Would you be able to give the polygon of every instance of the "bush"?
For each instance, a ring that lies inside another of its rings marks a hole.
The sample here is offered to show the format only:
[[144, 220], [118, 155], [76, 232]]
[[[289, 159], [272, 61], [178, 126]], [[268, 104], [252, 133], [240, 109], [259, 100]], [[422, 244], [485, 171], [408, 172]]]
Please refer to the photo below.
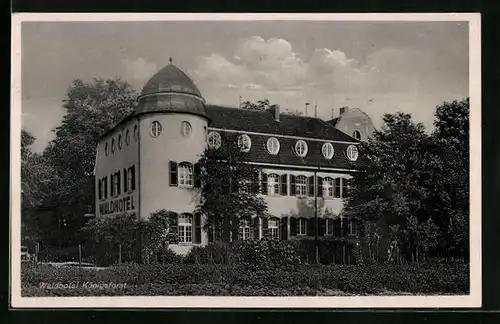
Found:
[[244, 269], [252, 271], [296, 271], [300, 265], [301, 261], [296, 249], [293, 245], [285, 241], [263, 240], [257, 241], [247, 241], [237, 246], [236, 252], [240, 255], [241, 264]]
[[196, 246], [192, 248], [188, 254], [185, 259], [186, 263], [218, 264], [230, 264], [238, 261], [238, 255], [233, 251], [239, 243], [212, 242], [207, 245], [203, 247]]
[[[333, 237], [329, 238], [320, 238], [318, 241], [319, 263], [324, 264], [354, 264], [359, 263], [358, 257], [359, 253], [356, 244], [356, 239], [347, 237]], [[302, 239], [298, 239], [291, 241], [301, 259], [305, 260], [309, 263], [315, 263], [316, 259], [316, 243], [315, 239], [309, 238], [304, 238]]]

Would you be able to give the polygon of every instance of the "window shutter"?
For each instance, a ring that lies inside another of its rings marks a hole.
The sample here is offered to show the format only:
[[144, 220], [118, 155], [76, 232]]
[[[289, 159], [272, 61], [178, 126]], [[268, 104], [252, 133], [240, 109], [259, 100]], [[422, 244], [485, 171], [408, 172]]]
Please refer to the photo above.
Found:
[[194, 187], [199, 188], [201, 187], [201, 177], [200, 179], [201, 174], [201, 170], [200, 165], [199, 163], [195, 163], [194, 166]]
[[129, 172], [131, 172], [131, 188], [130, 188], [132, 191], [135, 190], [135, 165], [133, 165], [129, 168]]
[[212, 225], [208, 228], [208, 241], [209, 243], [214, 242], [215, 227], [216, 226]]
[[290, 236], [296, 236], [297, 234], [297, 219], [293, 217], [291, 217], [290, 220]]
[[309, 196], [313, 196], [314, 198], [314, 187], [315, 185], [314, 180], [314, 176], [310, 176], [308, 179], [309, 191]]
[[290, 175], [290, 194], [291, 196], [295, 196], [296, 194], [296, 176], [294, 175]]
[[267, 239], [269, 235], [269, 231], [268, 224], [269, 219], [267, 217], [263, 217], [262, 220], [262, 234], [263, 238]]
[[268, 194], [267, 181], [267, 174], [263, 172], [262, 175], [262, 180], [261, 193], [266, 195]]
[[282, 174], [280, 178], [281, 188], [281, 195], [286, 196], [287, 194], [287, 189], [288, 183], [287, 178], [287, 174]]
[[170, 243], [174, 244], [178, 243], [178, 215], [175, 213], [170, 213], [169, 216], [169, 220], [171, 241]]
[[194, 238], [194, 243], [199, 244], [201, 243], [201, 215], [200, 213], [196, 213], [194, 216], [195, 229]]
[[120, 170], [116, 173], [117, 187], [117, 195], [120, 195], [121, 191], [121, 178], [120, 174], [121, 172]]
[[308, 220], [306, 227], [306, 232], [308, 236], [315, 236], [316, 234], [316, 218], [314, 217]]
[[346, 197], [347, 193], [348, 183], [348, 179], [342, 178], [341, 179], [342, 193], [342, 197]]
[[323, 178], [318, 176], [317, 179], [317, 195], [318, 197], [322, 197], [323, 195]]
[[253, 238], [254, 240], [258, 240], [260, 239], [259, 234], [259, 217], [255, 217], [252, 219], [253, 233]]
[[106, 199], [107, 199], [108, 193], [108, 186], [107, 177], [104, 177], [103, 180], [103, 198]]
[[341, 186], [340, 180], [341, 182], [340, 178], [335, 178], [334, 181], [334, 197], [339, 198], [340, 196], [340, 184]]
[[98, 179], [98, 199], [101, 200], [103, 195], [103, 189], [102, 182], [104, 182], [100, 179]]
[[340, 218], [335, 218], [333, 222], [334, 222], [333, 227], [334, 225], [333, 231], [333, 235], [339, 237], [341, 236], [341, 222]]
[[324, 219], [319, 219], [319, 231], [318, 235], [320, 236], [324, 236], [326, 233], [326, 219], [322, 218]]
[[114, 176], [112, 173], [110, 176], [110, 195], [112, 198], [115, 194]]
[[343, 219], [342, 230], [342, 235], [345, 236], [349, 233], [349, 221], [351, 221], [347, 218], [345, 218]]
[[280, 239], [283, 240], [287, 240], [288, 238], [288, 217], [282, 217], [279, 222], [280, 228]]
[[125, 167], [123, 170], [123, 179], [124, 193], [128, 192], [128, 185], [127, 170]]
[[170, 175], [169, 184], [171, 186], [177, 186], [178, 184], [177, 177], [178, 179], [177, 172], [177, 163], [173, 161], [170, 161], [169, 164], [169, 177]]

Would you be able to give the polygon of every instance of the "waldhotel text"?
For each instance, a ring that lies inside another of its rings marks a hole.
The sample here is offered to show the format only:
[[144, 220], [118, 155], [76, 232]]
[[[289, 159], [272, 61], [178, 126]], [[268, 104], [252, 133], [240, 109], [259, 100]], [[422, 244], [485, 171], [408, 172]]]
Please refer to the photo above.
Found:
[[80, 288], [89, 289], [123, 289], [127, 287], [127, 283], [103, 283], [83, 282], [81, 283], [77, 281], [76, 282], [66, 283], [43, 283], [45, 282], [40, 283], [40, 288], [45, 289], [76, 289]]

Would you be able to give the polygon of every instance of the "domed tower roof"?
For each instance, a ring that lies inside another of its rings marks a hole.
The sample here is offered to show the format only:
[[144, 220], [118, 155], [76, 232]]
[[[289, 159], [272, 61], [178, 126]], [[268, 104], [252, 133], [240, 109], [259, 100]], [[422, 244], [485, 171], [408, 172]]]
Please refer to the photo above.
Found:
[[170, 59], [170, 64], [165, 67], [155, 74], [146, 84], [143, 88], [141, 94], [138, 99], [138, 105], [136, 109], [136, 113], [158, 112], [182, 112], [200, 115], [208, 118], [205, 105], [205, 101], [199, 90], [191, 79], [181, 70], [172, 64]]

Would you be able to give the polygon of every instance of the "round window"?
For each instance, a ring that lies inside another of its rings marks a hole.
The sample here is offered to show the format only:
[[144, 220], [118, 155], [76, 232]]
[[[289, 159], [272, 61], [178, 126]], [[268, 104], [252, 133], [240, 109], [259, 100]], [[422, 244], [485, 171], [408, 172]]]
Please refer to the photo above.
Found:
[[251, 147], [251, 140], [249, 136], [245, 134], [238, 136], [238, 146], [242, 152], [249, 152], [249, 151]]
[[134, 128], [134, 140], [137, 141], [139, 137], [139, 134], [138, 125], [135, 125]]
[[162, 129], [162, 125], [157, 121], [153, 121], [151, 125], [151, 136], [154, 137], [158, 137], [161, 133]]
[[190, 123], [186, 121], [183, 121], [181, 124], [181, 132], [182, 136], [186, 137], [190, 135], [192, 131], [192, 127]]
[[295, 150], [296, 154], [300, 157], [304, 157], [306, 156], [308, 151], [308, 147], [306, 142], [302, 140], [298, 140], [295, 145]]
[[330, 143], [324, 143], [322, 146], [322, 152], [323, 156], [327, 159], [332, 159], [334, 154], [334, 149], [332, 144]]
[[118, 138], [118, 148], [121, 149], [122, 147], [123, 141], [122, 134], [120, 134]]
[[125, 137], [125, 141], [126, 145], [129, 145], [130, 143], [130, 131], [128, 130], [127, 129]]
[[217, 149], [221, 146], [221, 137], [219, 133], [213, 131], [208, 134], [208, 138], [207, 139], [209, 147]]
[[279, 154], [278, 153], [280, 149], [280, 144], [277, 138], [273, 137], [272, 137], [267, 140], [266, 147], [269, 153], [273, 155]]
[[347, 155], [348, 159], [352, 161], [356, 161], [358, 158], [358, 150], [356, 146], [354, 145], [349, 145], [347, 148]]

